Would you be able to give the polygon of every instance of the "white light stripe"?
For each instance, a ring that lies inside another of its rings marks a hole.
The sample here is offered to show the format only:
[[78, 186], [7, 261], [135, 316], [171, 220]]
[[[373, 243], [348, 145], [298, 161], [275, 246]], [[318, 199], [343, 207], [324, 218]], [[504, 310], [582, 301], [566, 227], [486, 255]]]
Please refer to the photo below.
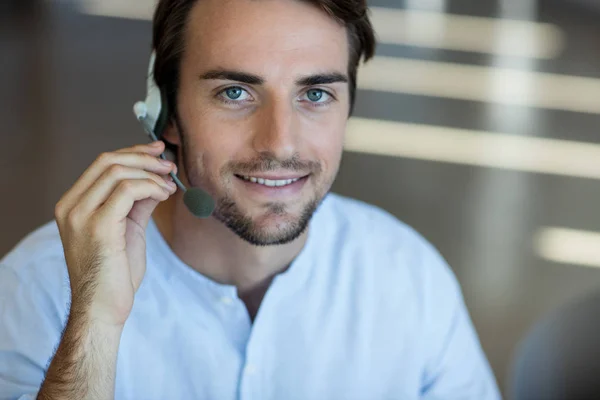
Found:
[[542, 258], [551, 261], [560, 263], [600, 268], [600, 233], [553, 227], [547, 227], [542, 229], [535, 235], [534, 242], [535, 252]]
[[389, 92], [424, 95], [447, 98], [515, 105], [587, 113], [600, 113], [600, 79], [545, 73], [540, 73], [504, 68], [496, 68], [386, 57], [376, 57], [359, 69], [358, 88]]
[[548, 59], [554, 58], [560, 54], [564, 47], [564, 36], [561, 30], [553, 24], [514, 20], [477, 17], [423, 11], [370, 7], [373, 24], [377, 33], [379, 41], [383, 43], [397, 44], [442, 49], [465, 51], [499, 55]]
[[124, 0], [79, 0], [80, 12], [91, 15], [141, 20], [151, 20], [158, 0], [136, 0], [132, 1]]
[[404, 7], [411, 10], [413, 9], [418, 10], [434, 11], [439, 12], [443, 11], [447, 9], [448, 4], [447, 4], [449, 0], [404, 0]]
[[[370, 7], [374, 27], [380, 43], [397, 44], [442, 49], [476, 52], [491, 54], [547, 59], [555, 57], [562, 51], [564, 44], [562, 31], [553, 24], [444, 14], [442, 13], [374, 7]], [[150, 20], [157, 0], [137, 0], [133, 1], [115, 0], [80, 0], [81, 12], [92, 15], [146, 20]]]
[[345, 146], [346, 151], [372, 154], [495, 168], [528, 172], [587, 178], [600, 180], [600, 145], [562, 140], [526, 137], [481, 131], [455, 129], [443, 127], [357, 118], [351, 118], [348, 127]]

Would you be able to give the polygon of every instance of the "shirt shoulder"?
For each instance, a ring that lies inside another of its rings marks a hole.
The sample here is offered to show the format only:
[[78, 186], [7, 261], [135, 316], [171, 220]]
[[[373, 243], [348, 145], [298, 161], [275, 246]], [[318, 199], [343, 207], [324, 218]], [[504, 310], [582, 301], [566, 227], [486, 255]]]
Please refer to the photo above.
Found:
[[[413, 228], [389, 213], [375, 206], [333, 194], [328, 198], [323, 210], [327, 216], [323, 218], [336, 232], [329, 232], [328, 237], [337, 237], [328, 244], [337, 249], [336, 259], [341, 260], [335, 273], [338, 277], [347, 274], [352, 285], [361, 289], [350, 293], [360, 293], [363, 299], [377, 298], [378, 312], [385, 316], [372, 324], [379, 323], [399, 335], [407, 329], [416, 334], [413, 344], [419, 350], [423, 369], [421, 393], [425, 398], [499, 399], [495, 381], [464, 302], [460, 286], [452, 269], [437, 249], [422, 235]], [[339, 285], [340, 279], [336, 279], [335, 284]]]
[[56, 222], [52, 220], [37, 228], [22, 239], [0, 260], [0, 296], [7, 312], [1, 316], [10, 315], [11, 305], [22, 309], [22, 304], [16, 303], [26, 298], [30, 305], [36, 307], [36, 311], [52, 312], [54, 317], [64, 317], [70, 297], [70, 287], [68, 273], [62, 243]]
[[456, 307], [464, 307], [460, 285], [452, 269], [437, 249], [422, 235], [413, 228], [381, 208], [356, 200], [337, 195], [329, 196], [322, 210], [327, 215], [321, 219], [328, 221], [325, 228], [330, 230], [327, 235], [321, 235], [321, 254], [330, 253], [329, 260], [336, 260], [330, 271], [330, 280], [339, 284], [340, 278], [359, 290], [363, 298], [376, 297], [383, 303], [389, 305], [389, 315], [401, 314], [412, 316], [413, 328], [422, 333], [432, 329], [435, 331], [440, 324], [449, 325]]
[[426, 241], [415, 229], [380, 207], [355, 199], [335, 194], [329, 194], [323, 205], [323, 210], [329, 220], [339, 227], [354, 233], [358, 231], [363, 233], [365, 240], [372, 236], [378, 241], [389, 238], [394, 240], [397, 245], [397, 239], [401, 239], [405, 242], [421, 242], [425, 243]]
[[424, 236], [411, 226], [402, 221], [390, 213], [376, 206], [357, 200], [331, 193], [323, 205], [323, 216], [321, 225], [327, 225], [325, 229], [329, 230], [328, 237], [334, 237], [337, 245], [347, 251], [351, 251], [357, 254], [364, 254], [376, 260], [378, 264], [385, 268], [409, 268], [424, 272], [422, 268], [435, 269], [439, 273], [448, 273], [448, 266], [439, 252]]
[[331, 265], [330, 277], [334, 282], [341, 276], [346, 277], [352, 284], [365, 290], [365, 296], [375, 296], [403, 303], [412, 308], [423, 326], [433, 326], [444, 316], [449, 317], [453, 305], [462, 302], [462, 292], [458, 281], [452, 269], [436, 247], [412, 227], [397, 218], [385, 210], [358, 200], [332, 194], [328, 196], [322, 207], [319, 225], [321, 229], [319, 236], [320, 255], [329, 254], [328, 260], [337, 260]]
[[0, 351], [0, 392], [11, 398], [17, 398], [24, 393], [36, 393], [43, 378], [44, 372], [58, 342], [67, 318], [70, 296], [70, 288], [62, 244], [56, 223], [52, 221], [45, 224], [24, 237], [13, 249], [0, 260], [0, 342], [4, 351]]
[[61, 279], [68, 276], [62, 243], [56, 222], [53, 220], [38, 227], [19, 241], [0, 261], [0, 272], [5, 273], [9, 272], [31, 284], [35, 282], [42, 282], [46, 285], [54, 282], [59, 283], [57, 278], [61, 278], [60, 285], [64, 283]]

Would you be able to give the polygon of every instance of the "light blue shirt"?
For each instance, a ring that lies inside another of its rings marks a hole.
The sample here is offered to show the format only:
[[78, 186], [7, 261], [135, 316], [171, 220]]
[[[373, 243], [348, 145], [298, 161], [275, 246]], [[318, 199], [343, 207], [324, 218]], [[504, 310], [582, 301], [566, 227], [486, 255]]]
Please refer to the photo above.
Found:
[[[314, 216], [310, 226], [307, 244], [288, 270], [275, 278], [267, 292], [253, 325], [234, 287], [213, 282], [184, 264], [171, 250], [151, 220], [147, 232], [147, 271], [122, 335], [117, 364], [116, 399], [313, 400], [390, 400], [394, 399], [493, 400], [500, 398], [496, 384], [471, 322], [454, 275], [435, 249], [413, 230], [380, 209], [330, 193]], [[70, 293], [67, 270], [56, 224], [52, 221], [25, 237], [0, 263], [0, 399], [34, 399], [66, 323]]]

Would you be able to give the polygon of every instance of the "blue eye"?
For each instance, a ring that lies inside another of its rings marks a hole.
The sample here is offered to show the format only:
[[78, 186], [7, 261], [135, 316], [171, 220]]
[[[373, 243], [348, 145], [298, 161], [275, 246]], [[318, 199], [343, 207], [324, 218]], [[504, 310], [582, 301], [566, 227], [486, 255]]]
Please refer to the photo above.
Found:
[[335, 101], [335, 97], [327, 91], [323, 89], [316, 88], [312, 88], [307, 90], [303, 95], [304, 101], [308, 103], [310, 106], [317, 107], [326, 106], [330, 104], [331, 102]]
[[314, 102], [318, 102], [324, 97], [322, 96], [326, 93], [322, 90], [318, 89], [309, 89], [311, 90], [307, 91], [307, 96], [310, 101]]
[[228, 105], [235, 106], [241, 106], [253, 100], [249, 92], [245, 89], [241, 87], [237, 86], [231, 86], [220, 91], [217, 96], [217, 99], [224, 103]]
[[239, 87], [233, 87], [226, 89], [224, 92], [228, 98], [232, 100], [236, 100], [240, 98], [243, 92], [243, 89]]

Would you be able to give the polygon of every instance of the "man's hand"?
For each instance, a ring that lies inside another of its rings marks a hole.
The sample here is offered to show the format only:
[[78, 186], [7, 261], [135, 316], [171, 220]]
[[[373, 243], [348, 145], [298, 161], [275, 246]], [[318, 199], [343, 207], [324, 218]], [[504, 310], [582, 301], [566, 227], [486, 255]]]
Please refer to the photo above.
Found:
[[141, 145], [100, 155], [56, 205], [55, 214], [63, 246], [70, 279], [72, 299], [68, 323], [39, 395], [40, 399], [60, 399], [112, 398], [120, 334], [133, 306], [134, 296], [141, 283], [146, 267], [145, 229], [156, 206], [177, 191], [168, 173], [176, 170], [175, 164], [156, 158], [164, 151], [164, 143], [158, 142], [150, 145]]
[[174, 163], [156, 158], [165, 149], [162, 142], [152, 145], [142, 145], [100, 155], [57, 204], [55, 214], [64, 248], [72, 290], [72, 304], [78, 312], [84, 313], [106, 324], [123, 325], [133, 305], [133, 298], [143, 278], [146, 263], [145, 230], [155, 207], [176, 191], [176, 185], [166, 176], [175, 168]]

